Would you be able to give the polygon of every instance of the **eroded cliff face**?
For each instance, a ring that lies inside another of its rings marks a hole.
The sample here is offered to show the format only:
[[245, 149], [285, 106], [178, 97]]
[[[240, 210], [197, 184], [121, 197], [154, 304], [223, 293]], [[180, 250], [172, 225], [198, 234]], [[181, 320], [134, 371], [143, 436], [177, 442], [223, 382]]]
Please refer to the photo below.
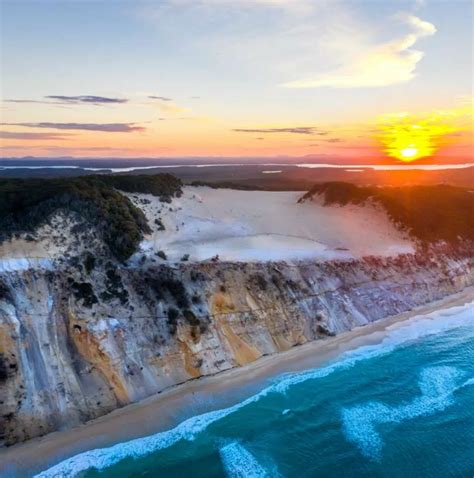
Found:
[[391, 258], [368, 258], [354, 261], [291, 264], [281, 263], [183, 263], [174, 267], [157, 265], [147, 258], [139, 267], [127, 268], [110, 262], [57, 264], [51, 270], [37, 269], [0, 273], [0, 432], [3, 443], [8, 445], [56, 430], [69, 428], [156, 393], [175, 384], [249, 363], [264, 355], [276, 353], [306, 342], [324, 338], [446, 296], [474, 283], [474, 260], [463, 255], [421, 253]]

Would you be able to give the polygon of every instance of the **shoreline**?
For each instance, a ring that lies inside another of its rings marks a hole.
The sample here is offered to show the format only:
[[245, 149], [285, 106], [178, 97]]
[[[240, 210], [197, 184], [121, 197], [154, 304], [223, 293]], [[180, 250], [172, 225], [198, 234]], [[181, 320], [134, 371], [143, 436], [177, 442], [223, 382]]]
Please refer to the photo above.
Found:
[[467, 303], [474, 300], [474, 287], [470, 286], [458, 293], [399, 314], [380, 320], [324, 340], [310, 342], [281, 353], [265, 356], [243, 367], [238, 367], [209, 376], [205, 376], [176, 385], [146, 399], [116, 410], [104, 416], [69, 430], [56, 432], [5, 448], [0, 449], [0, 476], [31, 476], [52, 466], [69, 457], [90, 449], [100, 448], [170, 429], [189, 417], [233, 405], [258, 392], [278, 376], [290, 372], [295, 372], [322, 366], [335, 359], [344, 353], [362, 346], [380, 343], [389, 327], [417, 316]]

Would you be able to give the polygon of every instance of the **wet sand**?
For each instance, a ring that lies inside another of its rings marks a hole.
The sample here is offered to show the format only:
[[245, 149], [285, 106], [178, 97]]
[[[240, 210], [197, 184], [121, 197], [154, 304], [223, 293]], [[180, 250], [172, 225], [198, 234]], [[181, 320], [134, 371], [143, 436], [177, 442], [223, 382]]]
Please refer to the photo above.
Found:
[[249, 365], [190, 381], [173, 387], [142, 401], [123, 408], [71, 430], [57, 432], [0, 450], [0, 476], [26, 477], [42, 471], [71, 456], [90, 449], [106, 447], [114, 444], [172, 428], [185, 419], [208, 411], [227, 407], [239, 402], [262, 389], [278, 376], [284, 373], [304, 370], [324, 365], [346, 352], [362, 346], [380, 343], [383, 339], [388, 328], [393, 325], [419, 315], [428, 314], [437, 310], [465, 304], [474, 300], [474, 287], [470, 287], [459, 293], [443, 299], [353, 330], [328, 339], [308, 343], [285, 352], [264, 357]]

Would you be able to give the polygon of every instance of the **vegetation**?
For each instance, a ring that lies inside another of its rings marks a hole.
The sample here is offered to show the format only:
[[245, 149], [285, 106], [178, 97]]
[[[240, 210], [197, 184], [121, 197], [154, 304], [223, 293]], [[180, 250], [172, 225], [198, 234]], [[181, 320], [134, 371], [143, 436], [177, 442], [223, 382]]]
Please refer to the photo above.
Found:
[[230, 189], [247, 191], [264, 190], [266, 189], [262, 187], [254, 184], [248, 184], [240, 182], [224, 181], [208, 181], [196, 180], [189, 183], [191, 186], [202, 187], [209, 187], [213, 189]]
[[3, 354], [0, 353], [0, 382], [3, 382], [7, 380], [8, 376], [8, 370], [6, 361]]
[[262, 291], [266, 291], [267, 289], [267, 282], [264, 276], [260, 273], [256, 273], [251, 276], [250, 277], [250, 281], [256, 284], [258, 288]]
[[100, 296], [102, 300], [108, 301], [114, 298], [118, 298], [123, 306], [128, 302], [129, 295], [128, 292], [124, 287], [122, 282], [121, 277], [117, 272], [111, 263], [107, 264], [105, 285], [106, 289]]
[[167, 260], [167, 257], [165, 252], [161, 250], [156, 252], [156, 256], [157, 256], [164, 260]]
[[170, 332], [173, 336], [176, 333], [177, 329], [177, 325], [179, 316], [179, 312], [176, 308], [172, 307], [171, 306], [168, 310], [168, 320], [167, 320]]
[[113, 188], [132, 193], [138, 193], [151, 194], [158, 197], [164, 202], [171, 202], [171, 199], [175, 196], [179, 197], [182, 193], [181, 188], [182, 183], [178, 178], [170, 174], [159, 174], [155, 175], [111, 175], [95, 176], [105, 184]]
[[316, 185], [299, 200], [301, 201], [311, 198], [315, 195], [323, 195], [325, 205], [332, 205], [361, 204], [369, 200], [381, 204], [392, 221], [398, 226], [406, 230], [415, 238], [420, 240], [423, 244], [445, 241], [451, 244], [456, 244], [462, 241], [474, 241], [474, 194], [465, 188], [443, 185], [425, 186], [387, 187], [363, 187], [341, 182], [330, 182]]
[[148, 193], [158, 196], [164, 201], [170, 201], [173, 196], [181, 194], [181, 180], [167, 174], [141, 176], [87, 176], [76, 178], [46, 179], [0, 179], [0, 242], [22, 233], [33, 233], [35, 229], [48, 221], [53, 214], [60, 210], [65, 210], [76, 214], [93, 226], [110, 249], [113, 255], [120, 260], [125, 260], [135, 251], [144, 233], [151, 232], [143, 212], [134, 206], [128, 198], [118, 192], [116, 188], [129, 192]]
[[87, 282], [83, 282], [79, 283], [72, 280], [71, 285], [74, 295], [77, 300], [82, 300], [84, 307], [91, 308], [93, 305], [98, 303], [98, 300], [94, 292], [93, 288], [91, 284]]
[[87, 252], [84, 261], [84, 266], [87, 273], [88, 274], [90, 274], [95, 267], [96, 263], [96, 260], [94, 256], [89, 252]]
[[4, 282], [0, 280], [0, 300], [12, 301], [11, 300], [12, 298], [8, 287], [7, 286]]
[[159, 219], [155, 219], [154, 223], [158, 226], [158, 231], [164, 231], [166, 229], [161, 219], [157, 218]]

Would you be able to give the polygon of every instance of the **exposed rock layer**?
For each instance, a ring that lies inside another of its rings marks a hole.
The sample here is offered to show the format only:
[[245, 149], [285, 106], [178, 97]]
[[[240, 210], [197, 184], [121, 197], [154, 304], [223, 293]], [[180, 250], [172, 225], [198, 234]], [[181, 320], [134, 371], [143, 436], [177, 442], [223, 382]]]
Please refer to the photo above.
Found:
[[240, 264], [220, 263], [182, 264], [177, 269], [146, 262], [138, 268], [122, 268], [109, 264], [87, 268], [80, 264], [58, 265], [51, 270], [28, 270], [0, 274], [0, 432], [3, 443], [8, 445], [56, 430], [69, 428], [187, 380], [249, 363], [264, 355], [276, 353], [306, 342], [324, 338], [446, 296], [474, 283], [474, 259], [446, 254], [422, 253], [383, 259], [371, 258], [355, 261], [289, 265], [285, 263]]

